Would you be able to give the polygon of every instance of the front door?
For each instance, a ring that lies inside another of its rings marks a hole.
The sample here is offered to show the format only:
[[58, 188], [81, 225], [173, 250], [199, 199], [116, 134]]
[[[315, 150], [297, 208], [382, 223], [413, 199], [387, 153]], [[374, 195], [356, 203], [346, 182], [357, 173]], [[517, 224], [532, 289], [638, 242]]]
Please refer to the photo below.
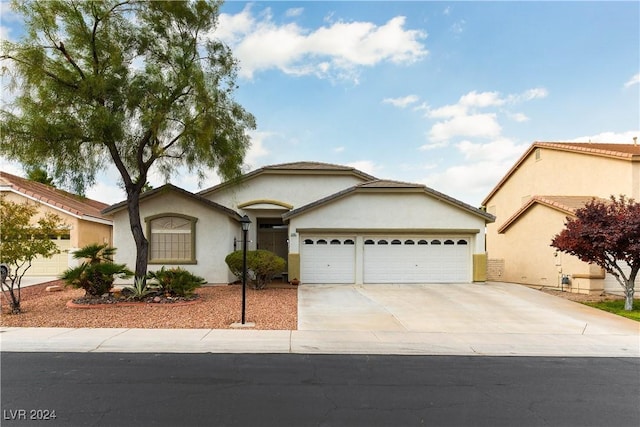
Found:
[[257, 249], [261, 249], [270, 251], [283, 258], [286, 262], [288, 258], [288, 226], [284, 225], [280, 218], [258, 218]]

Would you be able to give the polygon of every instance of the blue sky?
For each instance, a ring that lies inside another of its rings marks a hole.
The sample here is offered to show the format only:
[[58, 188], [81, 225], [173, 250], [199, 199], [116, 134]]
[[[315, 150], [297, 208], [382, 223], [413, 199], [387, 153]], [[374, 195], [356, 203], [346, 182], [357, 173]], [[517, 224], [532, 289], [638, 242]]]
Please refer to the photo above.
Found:
[[[245, 165], [248, 170], [271, 164], [305, 160], [351, 165], [380, 178], [421, 183], [476, 206], [533, 141], [580, 141], [632, 143], [632, 137], [640, 135], [640, 2], [269, 2], [228, 1], [223, 7], [217, 31], [212, 35], [227, 42], [241, 63], [236, 99], [256, 117], [258, 126]], [[117, 172], [108, 169], [87, 195], [110, 204], [124, 199], [124, 193], [117, 186]], [[214, 171], [202, 187], [186, 173], [177, 173], [170, 181], [193, 192], [220, 182]], [[0, 36], [12, 39], [20, 32], [20, 25], [3, 6]], [[21, 174], [20, 166], [5, 159], [0, 160], [1, 169]], [[152, 185], [165, 183], [155, 176]]]

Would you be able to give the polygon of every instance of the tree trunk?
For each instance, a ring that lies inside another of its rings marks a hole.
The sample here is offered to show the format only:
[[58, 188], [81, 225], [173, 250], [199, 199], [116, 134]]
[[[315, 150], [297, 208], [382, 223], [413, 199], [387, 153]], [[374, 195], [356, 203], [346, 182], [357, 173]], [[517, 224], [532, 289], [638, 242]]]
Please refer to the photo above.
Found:
[[633, 306], [634, 290], [633, 282], [629, 283], [628, 283], [625, 289], [625, 299], [624, 310], [627, 311], [631, 311], [633, 310]]
[[145, 238], [141, 223], [139, 207], [139, 200], [140, 192], [134, 192], [128, 195], [127, 204], [130, 226], [136, 246], [136, 254], [135, 277], [146, 277], [148, 262], [148, 250], [149, 244], [147, 239]]
[[624, 311], [633, 311], [633, 301], [635, 290], [635, 280], [640, 269], [640, 265], [637, 263], [631, 267], [631, 271], [627, 280], [625, 284], [625, 302]]

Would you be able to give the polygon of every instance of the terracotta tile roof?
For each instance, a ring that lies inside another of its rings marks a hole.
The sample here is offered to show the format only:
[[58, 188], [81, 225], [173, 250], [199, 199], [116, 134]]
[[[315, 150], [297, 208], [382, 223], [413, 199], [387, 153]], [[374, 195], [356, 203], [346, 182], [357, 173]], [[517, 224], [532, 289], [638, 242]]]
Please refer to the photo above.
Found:
[[536, 201], [568, 212], [573, 214], [578, 209], [582, 208], [589, 202], [594, 199], [601, 201], [607, 201], [604, 199], [591, 196], [567, 196], [547, 195], [542, 196], [536, 196], [532, 198]]
[[43, 184], [0, 171], [0, 187], [9, 187], [14, 191], [25, 196], [49, 205], [66, 212], [74, 216], [88, 220], [97, 219], [104, 221], [110, 221], [111, 220], [101, 214], [101, 210], [109, 206], [104, 203], [74, 194]]
[[596, 155], [633, 159], [635, 157], [640, 161], [640, 145], [628, 144], [589, 143], [557, 142], [537, 142], [533, 145], [537, 147], [543, 147], [555, 149], [563, 149], [569, 151], [581, 152]]
[[606, 202], [608, 200], [592, 196], [568, 196], [546, 195], [535, 195], [524, 205], [517, 211], [498, 229], [498, 233], [503, 233], [512, 225], [528, 210], [535, 204], [540, 204], [557, 210], [569, 215], [574, 215], [576, 210], [583, 207], [592, 200], [602, 201]]
[[582, 154], [613, 158], [635, 162], [640, 162], [640, 144], [620, 144], [598, 143], [558, 142], [534, 142], [503, 177], [482, 202], [482, 205], [486, 205], [493, 196], [519, 167], [529, 155], [534, 152], [536, 148], [543, 148], [555, 150], [572, 152]]

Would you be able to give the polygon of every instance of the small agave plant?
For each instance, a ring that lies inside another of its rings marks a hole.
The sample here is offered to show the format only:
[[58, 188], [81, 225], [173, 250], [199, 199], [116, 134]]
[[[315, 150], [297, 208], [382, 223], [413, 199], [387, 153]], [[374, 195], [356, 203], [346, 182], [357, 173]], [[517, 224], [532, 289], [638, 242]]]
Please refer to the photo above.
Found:
[[132, 299], [139, 300], [143, 298], [153, 292], [153, 289], [149, 286], [148, 286], [144, 277], [135, 277], [133, 285], [129, 285], [124, 287], [130, 294]]

